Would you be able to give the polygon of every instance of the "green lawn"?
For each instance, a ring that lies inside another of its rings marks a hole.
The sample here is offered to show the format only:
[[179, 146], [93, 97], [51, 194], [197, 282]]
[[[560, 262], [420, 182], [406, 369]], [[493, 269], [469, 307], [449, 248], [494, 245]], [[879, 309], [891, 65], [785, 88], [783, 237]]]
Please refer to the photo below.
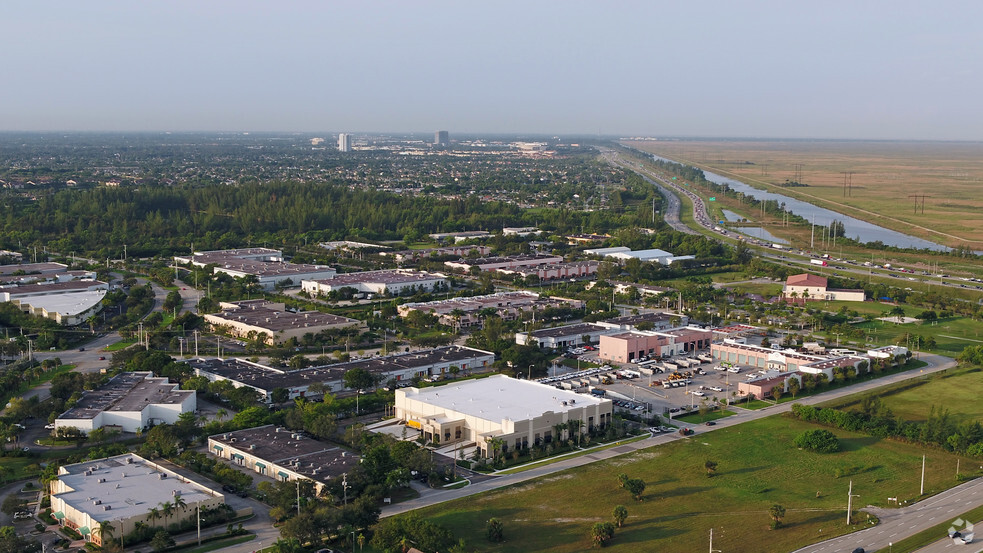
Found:
[[[580, 551], [589, 547], [587, 534], [592, 523], [610, 520], [613, 507], [625, 504], [630, 512], [626, 527], [618, 530], [611, 546], [612, 551], [639, 551], [641, 547], [662, 552], [689, 552], [704, 549], [709, 528], [714, 528], [715, 546], [725, 551], [749, 551], [748, 543], [761, 553], [790, 551], [822, 538], [847, 533], [843, 505], [850, 479], [865, 504], [886, 506], [886, 497], [916, 498], [922, 453], [927, 454], [926, 487], [932, 494], [954, 485], [956, 457], [939, 451], [837, 430], [844, 451], [827, 456], [798, 450], [791, 443], [796, 435], [815, 426], [785, 417], [775, 416], [581, 467], [530, 482], [421, 510], [420, 515], [449, 529], [479, 551], [514, 552], [524, 551], [555, 552]], [[487, 518], [498, 517], [505, 523], [506, 543], [494, 546], [480, 538]], [[616, 482], [619, 473], [642, 479], [648, 484], [642, 502], [635, 502]], [[768, 507], [777, 503], [788, 509], [785, 529], [768, 531]], [[707, 459], [718, 461], [718, 475], [708, 479], [703, 466]], [[971, 466], [965, 457], [962, 466]]]
[[129, 339], [124, 339], [109, 345], [104, 348], [104, 351], [109, 352], [113, 352], [121, 350], [134, 344], [137, 342], [137, 338], [131, 338]]
[[735, 412], [724, 410], [715, 410], [709, 412], [705, 415], [700, 415], [699, 413], [691, 414], [673, 418], [673, 420], [685, 422], [693, 424], [716, 420], [735, 415]]
[[[907, 333], [920, 336], [924, 339], [930, 336], [934, 337], [936, 341], [936, 347], [929, 351], [949, 356], [957, 356], [965, 347], [973, 345], [983, 345], [983, 322], [966, 317], [954, 317], [931, 323], [914, 323], [900, 324], [884, 321], [875, 321], [868, 323], [861, 323], [855, 326], [868, 332], [872, 341], [881, 344], [894, 343], [900, 337]], [[914, 344], [910, 344], [911, 348], [915, 349]]]
[[779, 296], [783, 290], [783, 285], [779, 283], [742, 283], [726, 287], [736, 294], [756, 294], [765, 297], [770, 297]]
[[[969, 367], [927, 376], [915, 383], [900, 384], [878, 393], [885, 406], [891, 409], [894, 414], [906, 420], [922, 422], [927, 419], [933, 406], [937, 411], [943, 409], [948, 410], [954, 421], [958, 423], [975, 420], [983, 420], [983, 402], [979, 401], [983, 393], [983, 370], [978, 367]], [[838, 403], [838, 407], [850, 407], [858, 403], [859, 398], [852, 396], [851, 401]]]

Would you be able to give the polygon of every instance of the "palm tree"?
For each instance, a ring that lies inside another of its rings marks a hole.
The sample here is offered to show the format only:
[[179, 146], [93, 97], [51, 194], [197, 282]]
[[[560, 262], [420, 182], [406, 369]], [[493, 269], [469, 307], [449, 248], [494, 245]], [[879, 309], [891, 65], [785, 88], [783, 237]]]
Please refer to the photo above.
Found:
[[113, 537], [114, 528], [112, 522], [107, 520], [100, 522], [98, 528], [100, 536], [100, 541], [102, 546], [105, 547], [112, 541]]
[[219, 408], [216, 412], [216, 417], [221, 421], [228, 415], [228, 411], [227, 410], [223, 408]]
[[161, 513], [164, 520], [164, 525], [166, 529], [168, 519], [174, 512], [174, 505], [170, 502], [162, 502], [160, 506]]
[[779, 528], [786, 513], [785, 509], [782, 505], [775, 504], [769, 508], [769, 514], [773, 520], [773, 528]]
[[159, 520], [162, 516], [159, 508], [155, 506], [156, 507], [151, 507], [148, 511], [147, 519], [150, 521], [154, 521]]
[[174, 498], [173, 503], [175, 510], [176, 514], [177, 509], [181, 507], [182, 513], [186, 510], [187, 503], [180, 494], [176, 494]]

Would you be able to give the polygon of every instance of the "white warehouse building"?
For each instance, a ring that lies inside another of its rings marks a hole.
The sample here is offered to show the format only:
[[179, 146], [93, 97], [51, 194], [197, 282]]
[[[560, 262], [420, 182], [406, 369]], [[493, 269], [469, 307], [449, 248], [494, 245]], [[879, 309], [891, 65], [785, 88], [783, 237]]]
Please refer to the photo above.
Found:
[[167, 378], [153, 377], [151, 372], [142, 372], [125, 372], [116, 376], [103, 386], [95, 390], [85, 392], [77, 404], [55, 419], [55, 429], [74, 427], [87, 434], [93, 430], [106, 426], [116, 427], [125, 432], [136, 432], [152, 424], [175, 424], [182, 413], [196, 411], [197, 405], [195, 390], [180, 390], [178, 384], [168, 382]]

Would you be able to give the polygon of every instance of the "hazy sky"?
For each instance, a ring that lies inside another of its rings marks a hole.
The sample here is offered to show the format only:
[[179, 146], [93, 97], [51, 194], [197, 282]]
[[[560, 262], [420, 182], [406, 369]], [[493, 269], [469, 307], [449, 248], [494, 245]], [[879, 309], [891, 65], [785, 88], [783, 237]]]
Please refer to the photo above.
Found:
[[3, 82], [0, 91], [0, 130], [142, 130], [360, 132], [449, 131], [453, 133], [515, 132], [568, 134], [661, 135], [983, 140], [983, 1], [963, 1], [669, 1], [361, 1], [48, 1], [10, 0], [0, 8]]

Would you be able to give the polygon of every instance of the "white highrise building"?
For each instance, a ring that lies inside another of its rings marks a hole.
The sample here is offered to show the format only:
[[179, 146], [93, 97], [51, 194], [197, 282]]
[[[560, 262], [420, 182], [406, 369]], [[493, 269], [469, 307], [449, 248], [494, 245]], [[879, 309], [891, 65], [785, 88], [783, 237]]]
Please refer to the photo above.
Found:
[[350, 134], [346, 133], [340, 133], [338, 137], [338, 150], [341, 152], [347, 152], [351, 151], [351, 146], [352, 138]]

